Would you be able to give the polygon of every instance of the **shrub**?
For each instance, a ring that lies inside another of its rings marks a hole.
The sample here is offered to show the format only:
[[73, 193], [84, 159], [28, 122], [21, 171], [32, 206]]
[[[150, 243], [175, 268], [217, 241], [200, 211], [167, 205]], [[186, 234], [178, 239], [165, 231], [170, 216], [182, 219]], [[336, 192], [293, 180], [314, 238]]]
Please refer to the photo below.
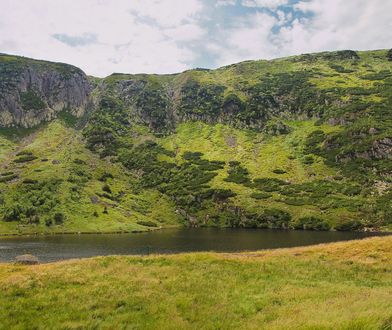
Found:
[[82, 159], [76, 158], [74, 161], [75, 164], [84, 165], [87, 163], [83, 160]]
[[99, 181], [105, 182], [108, 179], [112, 179], [114, 178], [113, 174], [112, 174], [108, 172], [105, 172], [100, 176]]
[[262, 190], [268, 192], [278, 191], [280, 190], [282, 186], [288, 185], [288, 183], [282, 180], [274, 178], [256, 178], [253, 183], [253, 187], [258, 188], [256, 189]]
[[334, 228], [338, 231], [354, 231], [359, 230], [363, 228], [363, 224], [360, 221], [356, 220], [350, 220], [337, 224]]
[[264, 199], [268, 199], [268, 198], [272, 197], [272, 194], [267, 193], [263, 192], [255, 192], [250, 195], [252, 198], [260, 200]]
[[21, 182], [24, 184], [37, 184], [38, 182], [37, 180], [26, 178], [28, 179], [25, 179]]
[[236, 193], [235, 193], [229, 189], [211, 189], [213, 200], [218, 201], [226, 200], [231, 197], [235, 197], [236, 195]]
[[23, 92], [20, 95], [21, 100], [22, 108], [26, 110], [38, 110], [43, 109], [45, 108], [45, 104], [41, 98], [34, 91], [30, 90], [29, 91]]
[[250, 183], [249, 173], [247, 169], [245, 167], [241, 166], [239, 162], [230, 162], [229, 165], [228, 173], [228, 177], [224, 179], [225, 181], [229, 182], [233, 182], [239, 184], [246, 184]]
[[22, 156], [14, 160], [15, 163], [20, 163], [29, 162], [34, 160], [38, 158], [37, 157], [33, 155], [26, 155]]
[[306, 165], [310, 165], [314, 163], [314, 158], [310, 155], [308, 155], [303, 158], [303, 163]]
[[53, 224], [53, 223], [52, 219], [46, 219], [45, 221], [45, 225], [48, 227], [52, 226]]
[[27, 150], [24, 150], [19, 152], [15, 155], [18, 156], [29, 155], [33, 155], [33, 154], [32, 152]]
[[289, 223], [291, 219], [291, 215], [288, 212], [274, 208], [269, 209], [265, 209], [262, 213], [246, 213], [246, 220], [241, 224], [245, 227], [250, 228], [260, 228], [283, 229], [287, 229]]
[[24, 210], [22, 206], [18, 204], [16, 204], [6, 208], [6, 209], [4, 213], [3, 220], [7, 222], [14, 221], [20, 221]]
[[278, 174], [283, 174], [287, 173], [285, 170], [281, 169], [275, 169], [274, 168], [273, 173]]
[[17, 178], [18, 176], [15, 174], [10, 174], [12, 175], [4, 176], [0, 177], [0, 183], [8, 182], [12, 180]]
[[61, 224], [63, 223], [65, 219], [65, 215], [63, 213], [59, 212], [58, 212], [54, 214], [53, 219], [56, 224]]
[[9, 172], [4, 172], [0, 174], [0, 176], [8, 176], [14, 174], [14, 172], [12, 171], [7, 171]]
[[284, 228], [282, 229], [288, 228], [288, 223], [289, 223], [291, 219], [291, 215], [287, 212], [279, 209], [272, 208], [270, 209], [266, 209], [263, 214], [264, 217], [269, 224], [270, 228]]
[[306, 216], [308, 217], [303, 217], [298, 220], [293, 224], [293, 228], [299, 230], [297, 229], [305, 230], [326, 231], [330, 230], [331, 226], [322, 219], [312, 216]]
[[392, 61], [392, 49], [390, 49], [387, 53], [387, 57], [388, 61]]
[[109, 185], [107, 184], [105, 184], [102, 188], [102, 190], [110, 194], [112, 193], [112, 191]]
[[355, 185], [348, 185], [343, 191], [344, 194], [350, 196], [355, 196], [360, 194], [362, 190], [363, 189], [359, 186]]
[[203, 153], [199, 152], [193, 152], [187, 151], [182, 155], [183, 159], [191, 162], [200, 160], [203, 155]]
[[158, 224], [152, 221], [138, 221], [137, 224], [148, 227], [158, 227]]

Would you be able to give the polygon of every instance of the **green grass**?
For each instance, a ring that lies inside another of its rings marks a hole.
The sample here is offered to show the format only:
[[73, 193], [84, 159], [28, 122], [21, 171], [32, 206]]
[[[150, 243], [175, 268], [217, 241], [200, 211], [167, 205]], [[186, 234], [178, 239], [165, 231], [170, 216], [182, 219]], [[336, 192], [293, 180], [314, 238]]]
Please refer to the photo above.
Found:
[[100, 328], [199, 329], [389, 329], [392, 321], [392, 237], [385, 237], [308, 247], [235, 254], [195, 253], [167, 256], [130, 257], [102, 257], [33, 266], [0, 264], [0, 327], [5, 329], [16, 328], [59, 329]]
[[[6, 222], [0, 220], [0, 233], [27, 233], [42, 232], [46, 233], [61, 232], [114, 232], [123, 231], [128, 232], [150, 230], [147, 226], [140, 225], [136, 222], [154, 220], [161, 226], [169, 226], [178, 225], [177, 216], [170, 200], [155, 191], [146, 190], [137, 192], [133, 191], [133, 177], [120, 166], [102, 159], [85, 148], [80, 132], [62, 124], [62, 121], [54, 121], [28, 138], [15, 145], [5, 140], [4, 145], [9, 145], [8, 152], [2, 153], [4, 172], [11, 170], [19, 177], [11, 182], [0, 183], [4, 202], [0, 207], [0, 214], [4, 214], [8, 206], [17, 202], [25, 206], [30, 203], [27, 199], [26, 184], [22, 183], [27, 179], [43, 183], [55, 180], [59, 181], [56, 192], [52, 198], [59, 200], [56, 206], [40, 213], [40, 220], [39, 224], [30, 225], [27, 220]], [[105, 172], [110, 172], [114, 178], [110, 178], [105, 182], [111, 186], [113, 200], [104, 196], [102, 188], [105, 183], [99, 180]], [[57, 212], [65, 214], [64, 224], [48, 226], [44, 222]], [[26, 155], [16, 156], [16, 153], [27, 150], [32, 153], [36, 159], [23, 163], [12, 162]], [[108, 214], [103, 213], [106, 206]], [[91, 201], [95, 195], [96, 202]]]

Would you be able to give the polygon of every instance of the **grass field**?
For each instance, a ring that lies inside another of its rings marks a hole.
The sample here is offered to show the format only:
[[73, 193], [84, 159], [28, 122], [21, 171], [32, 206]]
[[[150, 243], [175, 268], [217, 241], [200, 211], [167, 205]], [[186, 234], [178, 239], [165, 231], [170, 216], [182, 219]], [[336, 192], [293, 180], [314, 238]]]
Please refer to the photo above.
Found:
[[0, 329], [98, 329], [258, 329], [392, 329], [392, 236], [385, 237], [307, 247], [233, 254], [199, 253], [163, 256], [129, 257], [113, 256], [29, 266], [0, 264]]

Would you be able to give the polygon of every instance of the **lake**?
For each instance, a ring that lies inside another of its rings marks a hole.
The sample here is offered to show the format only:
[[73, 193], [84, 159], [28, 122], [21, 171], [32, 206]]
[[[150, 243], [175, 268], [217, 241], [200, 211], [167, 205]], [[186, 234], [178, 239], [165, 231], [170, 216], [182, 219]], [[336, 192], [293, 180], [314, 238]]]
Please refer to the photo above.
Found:
[[173, 253], [203, 251], [230, 252], [252, 251], [266, 249], [301, 246], [331, 242], [358, 239], [378, 235], [373, 233], [349, 232], [332, 232], [293, 231], [251, 229], [228, 229], [206, 228], [181, 228], [177, 229], [168, 229], [136, 234], [101, 234], [33, 236], [0, 237], [0, 262], [9, 262], [14, 260], [15, 256], [23, 254], [32, 254], [38, 257], [41, 262], [47, 262], [75, 258], [81, 258], [105, 255], [142, 255], [154, 253]]

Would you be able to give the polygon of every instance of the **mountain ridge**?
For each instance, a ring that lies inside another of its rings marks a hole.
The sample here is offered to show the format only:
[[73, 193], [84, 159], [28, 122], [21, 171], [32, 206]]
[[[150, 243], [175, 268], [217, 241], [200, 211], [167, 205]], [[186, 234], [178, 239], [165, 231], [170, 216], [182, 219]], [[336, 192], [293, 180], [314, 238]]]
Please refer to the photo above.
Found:
[[[130, 231], [177, 225], [287, 228], [321, 230], [374, 230], [390, 228], [392, 221], [391, 198], [392, 166], [390, 160], [392, 153], [392, 51], [385, 50], [357, 52], [348, 50], [295, 56], [268, 61], [247, 61], [212, 70], [197, 69], [169, 75], [127, 74], [113, 74], [104, 78], [87, 77], [80, 69], [63, 64], [23, 59], [14, 60], [0, 55], [0, 123], [4, 126], [0, 131], [2, 149], [0, 153], [0, 232]], [[27, 135], [27, 140], [20, 140], [21, 134]], [[14, 107], [7, 106], [11, 99]]]

